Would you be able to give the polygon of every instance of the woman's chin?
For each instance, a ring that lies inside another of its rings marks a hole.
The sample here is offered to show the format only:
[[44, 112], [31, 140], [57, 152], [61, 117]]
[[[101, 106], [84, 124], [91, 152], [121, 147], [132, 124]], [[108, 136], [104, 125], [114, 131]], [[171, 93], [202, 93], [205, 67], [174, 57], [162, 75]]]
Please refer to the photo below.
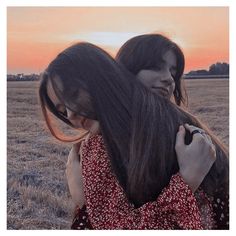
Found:
[[85, 119], [81, 122], [72, 121], [71, 123], [73, 124], [73, 125], [75, 129], [83, 129], [84, 131], [88, 131], [92, 134], [97, 134], [99, 130], [99, 122], [94, 120], [89, 119]]
[[79, 123], [75, 122], [71, 122], [74, 128], [77, 129], [84, 129], [84, 127]]

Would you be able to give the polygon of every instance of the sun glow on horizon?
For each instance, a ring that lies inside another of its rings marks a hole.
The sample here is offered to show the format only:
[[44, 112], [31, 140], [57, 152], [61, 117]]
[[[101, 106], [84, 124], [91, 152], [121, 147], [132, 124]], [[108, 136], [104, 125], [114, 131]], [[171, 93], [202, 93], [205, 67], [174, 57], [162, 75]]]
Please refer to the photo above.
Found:
[[[38, 73], [61, 51], [72, 44], [79, 41], [86, 41], [97, 45], [108, 51], [113, 57], [120, 47], [129, 39], [138, 35], [152, 33], [159, 33], [166, 36], [178, 44], [184, 52], [186, 63], [185, 71], [203, 68], [207, 68], [212, 64], [218, 61], [222, 61], [229, 62], [229, 7], [59, 7], [9, 7], [7, 10], [7, 66], [8, 73], [34, 72]], [[59, 25], [57, 19], [63, 19]]]
[[108, 46], [116, 48], [117, 47], [118, 48], [129, 39], [136, 36], [140, 34], [141, 33], [127, 32], [88, 32], [86, 33], [80, 33], [75, 35], [67, 36], [66, 38], [71, 40], [74, 41], [86, 41], [95, 44], [103, 46]]

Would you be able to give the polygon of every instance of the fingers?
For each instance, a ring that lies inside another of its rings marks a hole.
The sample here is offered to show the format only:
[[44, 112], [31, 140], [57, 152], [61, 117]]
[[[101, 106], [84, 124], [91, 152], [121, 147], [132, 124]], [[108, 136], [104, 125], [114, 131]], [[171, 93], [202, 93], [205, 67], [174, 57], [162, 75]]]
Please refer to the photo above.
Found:
[[203, 135], [209, 143], [209, 144], [213, 145], [213, 143], [210, 136], [207, 134], [203, 134]]
[[180, 127], [179, 125], [179, 130], [176, 135], [176, 140], [175, 147], [180, 147], [184, 145], [185, 145], [185, 139], [184, 141], [185, 137], [185, 128], [181, 125]]
[[193, 125], [185, 124], [185, 128], [189, 130], [191, 134], [194, 130], [199, 130], [200, 133], [196, 133], [193, 135], [193, 139], [199, 139], [199, 142], [201, 139], [201, 141], [209, 146], [210, 150], [210, 154], [213, 159], [216, 159], [216, 150], [215, 146], [212, 141], [210, 136], [202, 129]]
[[79, 149], [78, 149], [79, 147], [75, 144], [74, 143], [71, 150], [70, 150], [67, 163], [68, 163], [68, 165], [74, 162], [80, 162]]
[[213, 160], [216, 160], [216, 148], [214, 144], [212, 144], [210, 149], [210, 153]]
[[[191, 132], [189, 133], [191, 133], [196, 130], [197, 130], [201, 133], [199, 134], [204, 133], [206, 132], [202, 129], [193, 125], [185, 124], [184, 123], [185, 128]], [[197, 132], [196, 134], [198, 134]]]
[[82, 141], [81, 142], [73, 144], [72, 147], [76, 153], [79, 153], [80, 148]]
[[185, 128], [189, 130], [191, 134], [194, 130], [198, 130], [199, 132], [200, 133], [196, 133], [192, 136], [194, 137], [195, 136], [197, 136], [202, 138], [203, 137], [211, 146], [215, 144], [212, 143], [211, 137], [202, 129], [193, 125], [185, 124], [185, 126], [184, 124]]
[[[193, 131], [200, 131], [198, 132], [193, 134], [193, 140], [206, 138], [208, 140], [207, 134], [206, 134], [204, 130], [200, 128], [193, 125], [185, 124], [184, 125], [184, 126], [192, 135]], [[210, 142], [211, 140], [209, 136]]]
[[207, 141], [210, 147], [210, 153], [212, 158], [215, 159], [216, 159], [216, 148], [212, 141], [210, 136], [206, 134], [202, 135], [205, 137], [206, 143]]

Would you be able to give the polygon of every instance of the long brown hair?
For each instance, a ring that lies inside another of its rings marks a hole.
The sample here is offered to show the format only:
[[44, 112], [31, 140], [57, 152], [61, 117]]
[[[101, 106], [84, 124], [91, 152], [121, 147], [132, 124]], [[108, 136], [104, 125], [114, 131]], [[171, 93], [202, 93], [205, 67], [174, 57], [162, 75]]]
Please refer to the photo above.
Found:
[[175, 85], [175, 89], [173, 93], [176, 104], [180, 106], [181, 103], [187, 106], [188, 98], [186, 90], [182, 78], [184, 70], [185, 64], [185, 60], [184, 55], [182, 51], [179, 46], [168, 38], [160, 34], [147, 34], [134, 37], [125, 42], [122, 46], [117, 53], [116, 58], [117, 61], [123, 64], [126, 68], [128, 70], [136, 76], [140, 70], [153, 68], [157, 68], [163, 56], [167, 51], [172, 50], [176, 56], [177, 60], [177, 67], [176, 73], [174, 76]]
[[[89, 43], [79, 43], [70, 47], [61, 53], [51, 62], [46, 70], [46, 75], [42, 77], [39, 93], [42, 109], [48, 108], [52, 113], [65, 122], [55, 108], [47, 93], [47, 84], [49, 79], [54, 85], [55, 91], [58, 97], [67, 104], [68, 108], [81, 115], [98, 120], [100, 125], [102, 134], [113, 170], [120, 184], [123, 188], [129, 200], [138, 207], [146, 202], [155, 200], [165, 186], [167, 186], [172, 175], [176, 173], [179, 169], [175, 151], [175, 144], [176, 134], [180, 125], [187, 123], [203, 128], [203, 125], [196, 118], [163, 97], [152, 93], [137, 80], [134, 75], [128, 72], [122, 65], [118, 63], [108, 54], [103, 50]], [[201, 185], [205, 192], [213, 196], [216, 190], [223, 189], [222, 196], [228, 192], [228, 156], [225, 148], [211, 133], [206, 130], [212, 138], [212, 140], [216, 147], [216, 152], [217, 158], [211, 169]], [[76, 101], [81, 89], [87, 90], [91, 97], [91, 106], [88, 108], [80, 106]], [[57, 82], [61, 81], [63, 85], [63, 92], [58, 89]], [[186, 144], [191, 143], [191, 135], [187, 134]]]

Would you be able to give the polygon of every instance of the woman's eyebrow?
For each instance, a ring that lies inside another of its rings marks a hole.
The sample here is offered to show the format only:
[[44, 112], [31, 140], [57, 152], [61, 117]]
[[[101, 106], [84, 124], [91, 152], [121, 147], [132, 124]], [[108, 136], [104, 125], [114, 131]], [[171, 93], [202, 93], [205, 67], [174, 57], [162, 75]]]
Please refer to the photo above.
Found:
[[168, 60], [164, 60], [163, 58], [163, 62], [167, 64], [165, 65], [167, 65], [171, 68], [177, 70], [177, 65], [175, 64], [170, 64], [172, 63], [169, 64]]
[[167, 63], [167, 61], [166, 61], [162, 58], [161, 58], [156, 62], [161, 63]]
[[58, 104], [54, 104], [56, 109], [59, 109], [62, 105], [64, 108], [64, 105], [60, 103], [56, 103]]

